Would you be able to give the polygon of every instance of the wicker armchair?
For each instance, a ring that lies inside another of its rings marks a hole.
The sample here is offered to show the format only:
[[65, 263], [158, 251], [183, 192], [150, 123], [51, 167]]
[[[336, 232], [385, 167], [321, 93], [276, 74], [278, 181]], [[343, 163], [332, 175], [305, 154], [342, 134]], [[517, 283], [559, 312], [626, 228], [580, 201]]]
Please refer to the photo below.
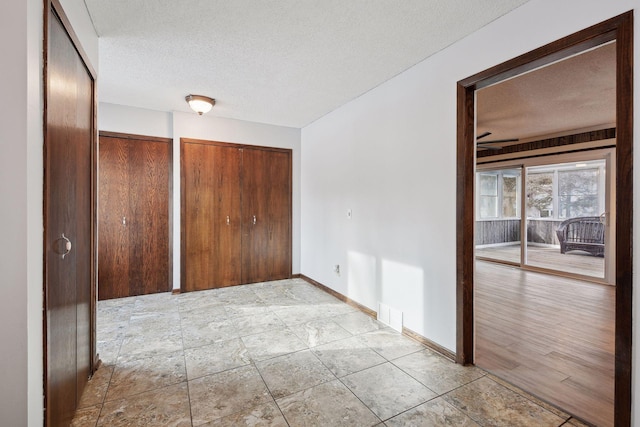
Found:
[[600, 217], [578, 217], [568, 219], [561, 223], [556, 232], [560, 244], [560, 248], [562, 255], [568, 251], [577, 250], [585, 251], [595, 256], [603, 257], [605, 249], [604, 234], [604, 224], [600, 221]]

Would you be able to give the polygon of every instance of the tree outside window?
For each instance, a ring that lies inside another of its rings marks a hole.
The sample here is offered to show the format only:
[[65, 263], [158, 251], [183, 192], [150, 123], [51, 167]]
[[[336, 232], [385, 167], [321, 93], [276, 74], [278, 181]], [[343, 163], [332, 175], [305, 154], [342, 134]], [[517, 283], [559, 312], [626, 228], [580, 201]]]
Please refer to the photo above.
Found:
[[532, 218], [545, 218], [553, 216], [553, 172], [548, 172], [544, 173], [531, 173], [527, 175], [527, 217]]
[[505, 218], [513, 218], [518, 217], [518, 205], [519, 201], [518, 186], [519, 176], [513, 176], [503, 175], [502, 180], [503, 184], [502, 199], [502, 216]]
[[587, 216], [595, 216], [599, 215], [598, 202], [598, 195], [599, 173], [599, 169], [585, 169], [587, 170], [565, 171], [559, 171], [558, 175], [559, 187], [559, 218], [569, 218]]
[[605, 164], [604, 160], [582, 163], [565, 163], [549, 165], [542, 167], [527, 167], [526, 188], [526, 202], [527, 218], [538, 218], [563, 219], [586, 216], [597, 216], [604, 208], [604, 174]]

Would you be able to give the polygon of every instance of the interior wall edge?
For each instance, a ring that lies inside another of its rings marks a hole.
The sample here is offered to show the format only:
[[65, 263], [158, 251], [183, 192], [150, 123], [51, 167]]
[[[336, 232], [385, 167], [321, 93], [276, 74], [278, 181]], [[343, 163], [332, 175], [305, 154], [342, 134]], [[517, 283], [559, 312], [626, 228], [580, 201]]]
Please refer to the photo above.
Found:
[[28, 386], [28, 393], [25, 399], [27, 406], [27, 426], [32, 427], [41, 427], [44, 421], [43, 404], [44, 385], [43, 380], [44, 371], [43, 364], [43, 262], [44, 256], [43, 233], [43, 182], [44, 178], [43, 165], [43, 118], [42, 113], [43, 95], [43, 2], [39, 0], [27, 0], [26, 4], [27, 8], [27, 18], [26, 33], [28, 38], [27, 47], [27, 107], [26, 111], [27, 123], [27, 230], [26, 234], [27, 250], [27, 318], [28, 342], [26, 362], [28, 366], [27, 376]]

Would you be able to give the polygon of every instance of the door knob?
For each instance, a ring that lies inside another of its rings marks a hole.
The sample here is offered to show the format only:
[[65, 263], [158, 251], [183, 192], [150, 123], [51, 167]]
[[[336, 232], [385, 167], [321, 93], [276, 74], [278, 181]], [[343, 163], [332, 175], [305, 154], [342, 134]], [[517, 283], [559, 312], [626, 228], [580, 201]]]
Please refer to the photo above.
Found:
[[72, 248], [72, 244], [70, 240], [62, 233], [60, 238], [56, 239], [53, 244], [53, 252], [61, 256], [61, 259], [64, 259], [66, 255], [70, 252]]

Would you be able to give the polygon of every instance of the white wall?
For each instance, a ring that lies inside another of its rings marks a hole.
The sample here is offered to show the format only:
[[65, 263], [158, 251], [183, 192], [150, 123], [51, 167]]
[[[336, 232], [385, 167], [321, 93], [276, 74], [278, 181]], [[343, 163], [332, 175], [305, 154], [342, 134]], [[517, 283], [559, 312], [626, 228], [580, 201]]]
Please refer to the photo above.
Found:
[[[0, 16], [0, 51], [4, 64], [0, 86], [0, 99], [9, 100], [0, 104], [0, 228], [5, 244], [0, 245], [0, 264], [2, 297], [0, 301], [0, 340], [3, 344], [0, 368], [0, 417], [2, 425], [23, 426], [43, 426], [43, 358], [42, 347], [43, 235], [42, 196], [43, 192], [42, 77], [43, 4], [41, 0], [8, 0], [3, 3], [3, 12]], [[74, 16], [72, 23], [89, 20], [83, 1], [64, 1], [66, 11]], [[87, 50], [97, 46], [97, 37], [90, 27], [76, 33]], [[97, 70], [97, 59], [93, 66]]]
[[292, 149], [293, 177], [293, 189], [292, 270], [294, 274], [300, 273], [300, 129], [268, 125], [231, 119], [219, 118], [212, 115], [199, 116], [194, 113], [172, 112], [160, 112], [125, 106], [104, 103], [99, 106], [100, 113], [99, 126], [100, 131], [108, 131], [174, 138], [173, 163], [173, 279], [174, 289], [180, 289], [180, 138], [190, 138]]
[[[39, 31], [33, 26], [28, 26], [27, 16], [35, 3], [16, 0], [4, 5], [0, 20], [0, 50], [4, 63], [13, 65], [3, 68], [3, 77], [0, 81], [0, 98], [12, 101], [0, 103], [0, 198], [4, 201], [0, 205], [0, 230], [7, 244], [0, 245], [0, 270], [2, 274], [2, 297], [0, 301], [0, 341], [3, 345], [0, 375], [4, 380], [0, 383], [0, 413], [8, 425], [27, 425], [28, 391], [28, 325], [29, 241], [29, 182], [30, 160], [37, 161], [30, 153], [32, 147], [29, 138], [29, 110], [31, 102], [38, 102], [40, 95], [30, 93], [29, 48], [38, 48], [33, 38]], [[39, 61], [32, 65], [39, 67]], [[43, 175], [42, 171], [35, 177]]]
[[107, 103], [99, 103], [98, 128], [102, 131], [107, 131], [168, 138], [173, 138], [173, 120], [172, 113], [138, 108]]
[[43, 303], [43, 268], [42, 264], [43, 254], [43, 218], [42, 214], [43, 196], [43, 153], [42, 110], [43, 102], [42, 79], [42, 44], [43, 37], [42, 2], [29, 0], [28, 4], [27, 33], [27, 58], [28, 70], [26, 123], [27, 139], [27, 211], [27, 287], [28, 351], [27, 359], [28, 367], [28, 391], [27, 402], [28, 426], [42, 426], [43, 414], [43, 392], [43, 319], [42, 313]]
[[[302, 213], [301, 272], [377, 311], [378, 300], [404, 312], [405, 326], [451, 350], [455, 350], [456, 315], [455, 246], [456, 226], [456, 82], [521, 54], [639, 6], [638, 0], [622, 0], [614, 2], [571, 0], [533, 0], [382, 85], [302, 129]], [[636, 66], [635, 123], [640, 123], [637, 91], [640, 73]], [[636, 265], [640, 255], [640, 234], [637, 226], [634, 235]], [[634, 352], [634, 386], [638, 384], [639, 352]], [[636, 58], [640, 58], [638, 51], [640, 31], [636, 23]], [[637, 291], [634, 297], [634, 315], [639, 318]], [[636, 196], [634, 220], [639, 223], [640, 215]], [[636, 188], [640, 188], [640, 177], [637, 166], [634, 178]], [[340, 264], [342, 273], [338, 277], [333, 271], [334, 264]], [[635, 163], [640, 166], [640, 150], [636, 150]], [[353, 219], [347, 220], [347, 209], [353, 209]], [[638, 325], [636, 320], [634, 338], [638, 342]], [[639, 132], [635, 133], [635, 144], [640, 138]], [[634, 415], [640, 407], [635, 402]]]

